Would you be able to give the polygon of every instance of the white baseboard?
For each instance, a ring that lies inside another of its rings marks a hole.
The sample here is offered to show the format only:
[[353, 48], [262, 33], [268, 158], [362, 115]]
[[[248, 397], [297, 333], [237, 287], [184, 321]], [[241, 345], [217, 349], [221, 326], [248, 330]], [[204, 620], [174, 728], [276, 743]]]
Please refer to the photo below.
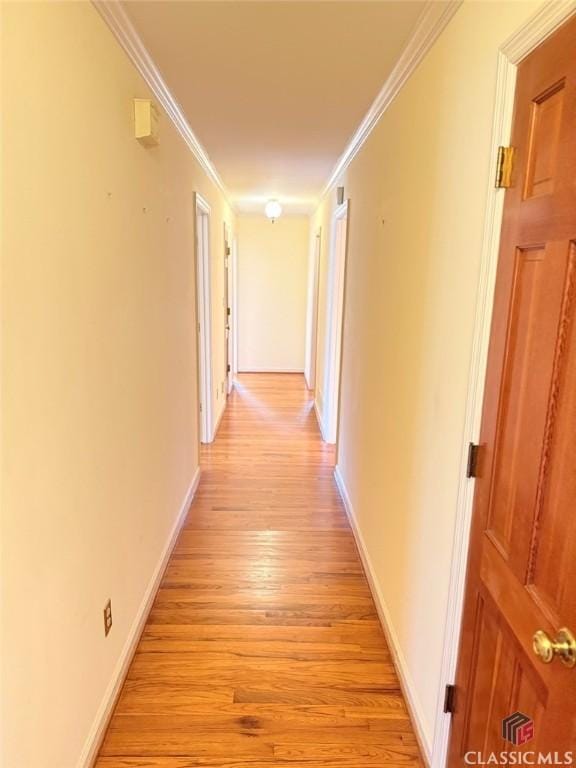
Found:
[[96, 760], [120, 692], [160, 584], [182, 526], [199, 484], [200, 476], [200, 467], [198, 467], [187, 492], [165, 546], [147, 588], [109, 683], [80, 757], [77, 764], [78, 768], [92, 768]]
[[237, 372], [241, 374], [244, 373], [248, 374], [251, 373], [292, 373], [303, 374], [304, 372], [303, 368], [296, 368], [274, 367], [256, 367], [252, 366], [249, 368], [242, 368]]
[[424, 758], [429, 767], [432, 762], [432, 742], [426, 731], [424, 718], [420, 702], [418, 697], [395, 631], [391, 619], [390, 614], [377, 580], [364, 539], [360, 530], [340, 468], [336, 465], [334, 475], [355, 539], [370, 588], [400, 682], [418, 742]]

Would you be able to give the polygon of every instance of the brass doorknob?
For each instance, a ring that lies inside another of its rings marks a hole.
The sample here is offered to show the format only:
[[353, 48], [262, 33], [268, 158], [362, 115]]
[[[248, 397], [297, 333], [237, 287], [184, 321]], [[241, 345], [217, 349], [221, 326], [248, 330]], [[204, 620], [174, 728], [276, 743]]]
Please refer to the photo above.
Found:
[[564, 665], [570, 668], [576, 666], [576, 640], [572, 633], [566, 628], [561, 628], [558, 632], [556, 637], [553, 641], [546, 632], [542, 630], [538, 630], [533, 637], [533, 650], [543, 663], [550, 664], [557, 655]]

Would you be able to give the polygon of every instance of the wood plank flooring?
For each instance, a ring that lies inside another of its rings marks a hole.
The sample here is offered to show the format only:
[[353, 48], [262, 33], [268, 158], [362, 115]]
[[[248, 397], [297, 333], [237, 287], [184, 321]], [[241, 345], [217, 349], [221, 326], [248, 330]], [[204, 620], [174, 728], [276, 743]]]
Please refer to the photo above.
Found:
[[303, 376], [287, 374], [248, 374], [239, 376], [214, 444], [203, 449], [201, 483], [167, 570], [127, 678], [97, 762], [97, 768], [271, 768], [353, 768], [422, 765], [411, 724], [346, 516], [333, 477], [333, 449], [322, 443]]

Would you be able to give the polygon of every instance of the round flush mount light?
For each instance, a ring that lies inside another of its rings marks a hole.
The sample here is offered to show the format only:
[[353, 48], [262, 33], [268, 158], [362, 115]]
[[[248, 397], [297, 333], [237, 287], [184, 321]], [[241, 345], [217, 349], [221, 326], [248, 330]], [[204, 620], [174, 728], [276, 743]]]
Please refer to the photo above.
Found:
[[266, 203], [265, 208], [265, 213], [268, 218], [273, 222], [281, 215], [282, 211], [282, 207], [278, 201], [273, 198]]

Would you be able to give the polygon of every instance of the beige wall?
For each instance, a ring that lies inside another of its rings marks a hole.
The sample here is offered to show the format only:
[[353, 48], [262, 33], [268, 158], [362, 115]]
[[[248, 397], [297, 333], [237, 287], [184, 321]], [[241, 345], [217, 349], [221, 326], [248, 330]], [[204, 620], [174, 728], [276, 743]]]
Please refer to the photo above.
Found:
[[[442, 652], [461, 454], [467, 437], [463, 431], [486, 193], [494, 168], [488, 167], [498, 46], [535, 10], [538, 3], [465, 2], [382, 119], [339, 183], [351, 199], [340, 426], [339, 465], [406, 665], [427, 741], [431, 743], [439, 685]], [[317, 382], [323, 381], [326, 302], [326, 273], [333, 191], [313, 217], [313, 228], [322, 225], [323, 237], [320, 308], [320, 334]]]
[[[222, 306], [223, 222], [231, 216], [225, 202], [197, 165], [166, 117], [161, 118], [160, 147], [146, 151], [131, 136], [131, 99], [150, 94], [92, 5], [85, 3], [2, 3], [2, 193], [2, 522], [2, 747], [0, 763], [7, 768], [76, 768], [145, 593], [198, 466], [197, 438], [192, 191], [199, 190], [211, 205], [214, 249], [214, 306]], [[112, 597], [114, 625], [108, 639], [103, 638], [102, 608]], [[223, 380], [223, 353], [215, 355], [215, 384]], [[214, 336], [223, 335], [223, 313], [214, 314]]]
[[243, 215], [238, 217], [238, 366], [240, 371], [303, 371], [304, 358], [308, 280], [309, 218], [302, 216], [282, 216], [273, 224], [262, 215]]

